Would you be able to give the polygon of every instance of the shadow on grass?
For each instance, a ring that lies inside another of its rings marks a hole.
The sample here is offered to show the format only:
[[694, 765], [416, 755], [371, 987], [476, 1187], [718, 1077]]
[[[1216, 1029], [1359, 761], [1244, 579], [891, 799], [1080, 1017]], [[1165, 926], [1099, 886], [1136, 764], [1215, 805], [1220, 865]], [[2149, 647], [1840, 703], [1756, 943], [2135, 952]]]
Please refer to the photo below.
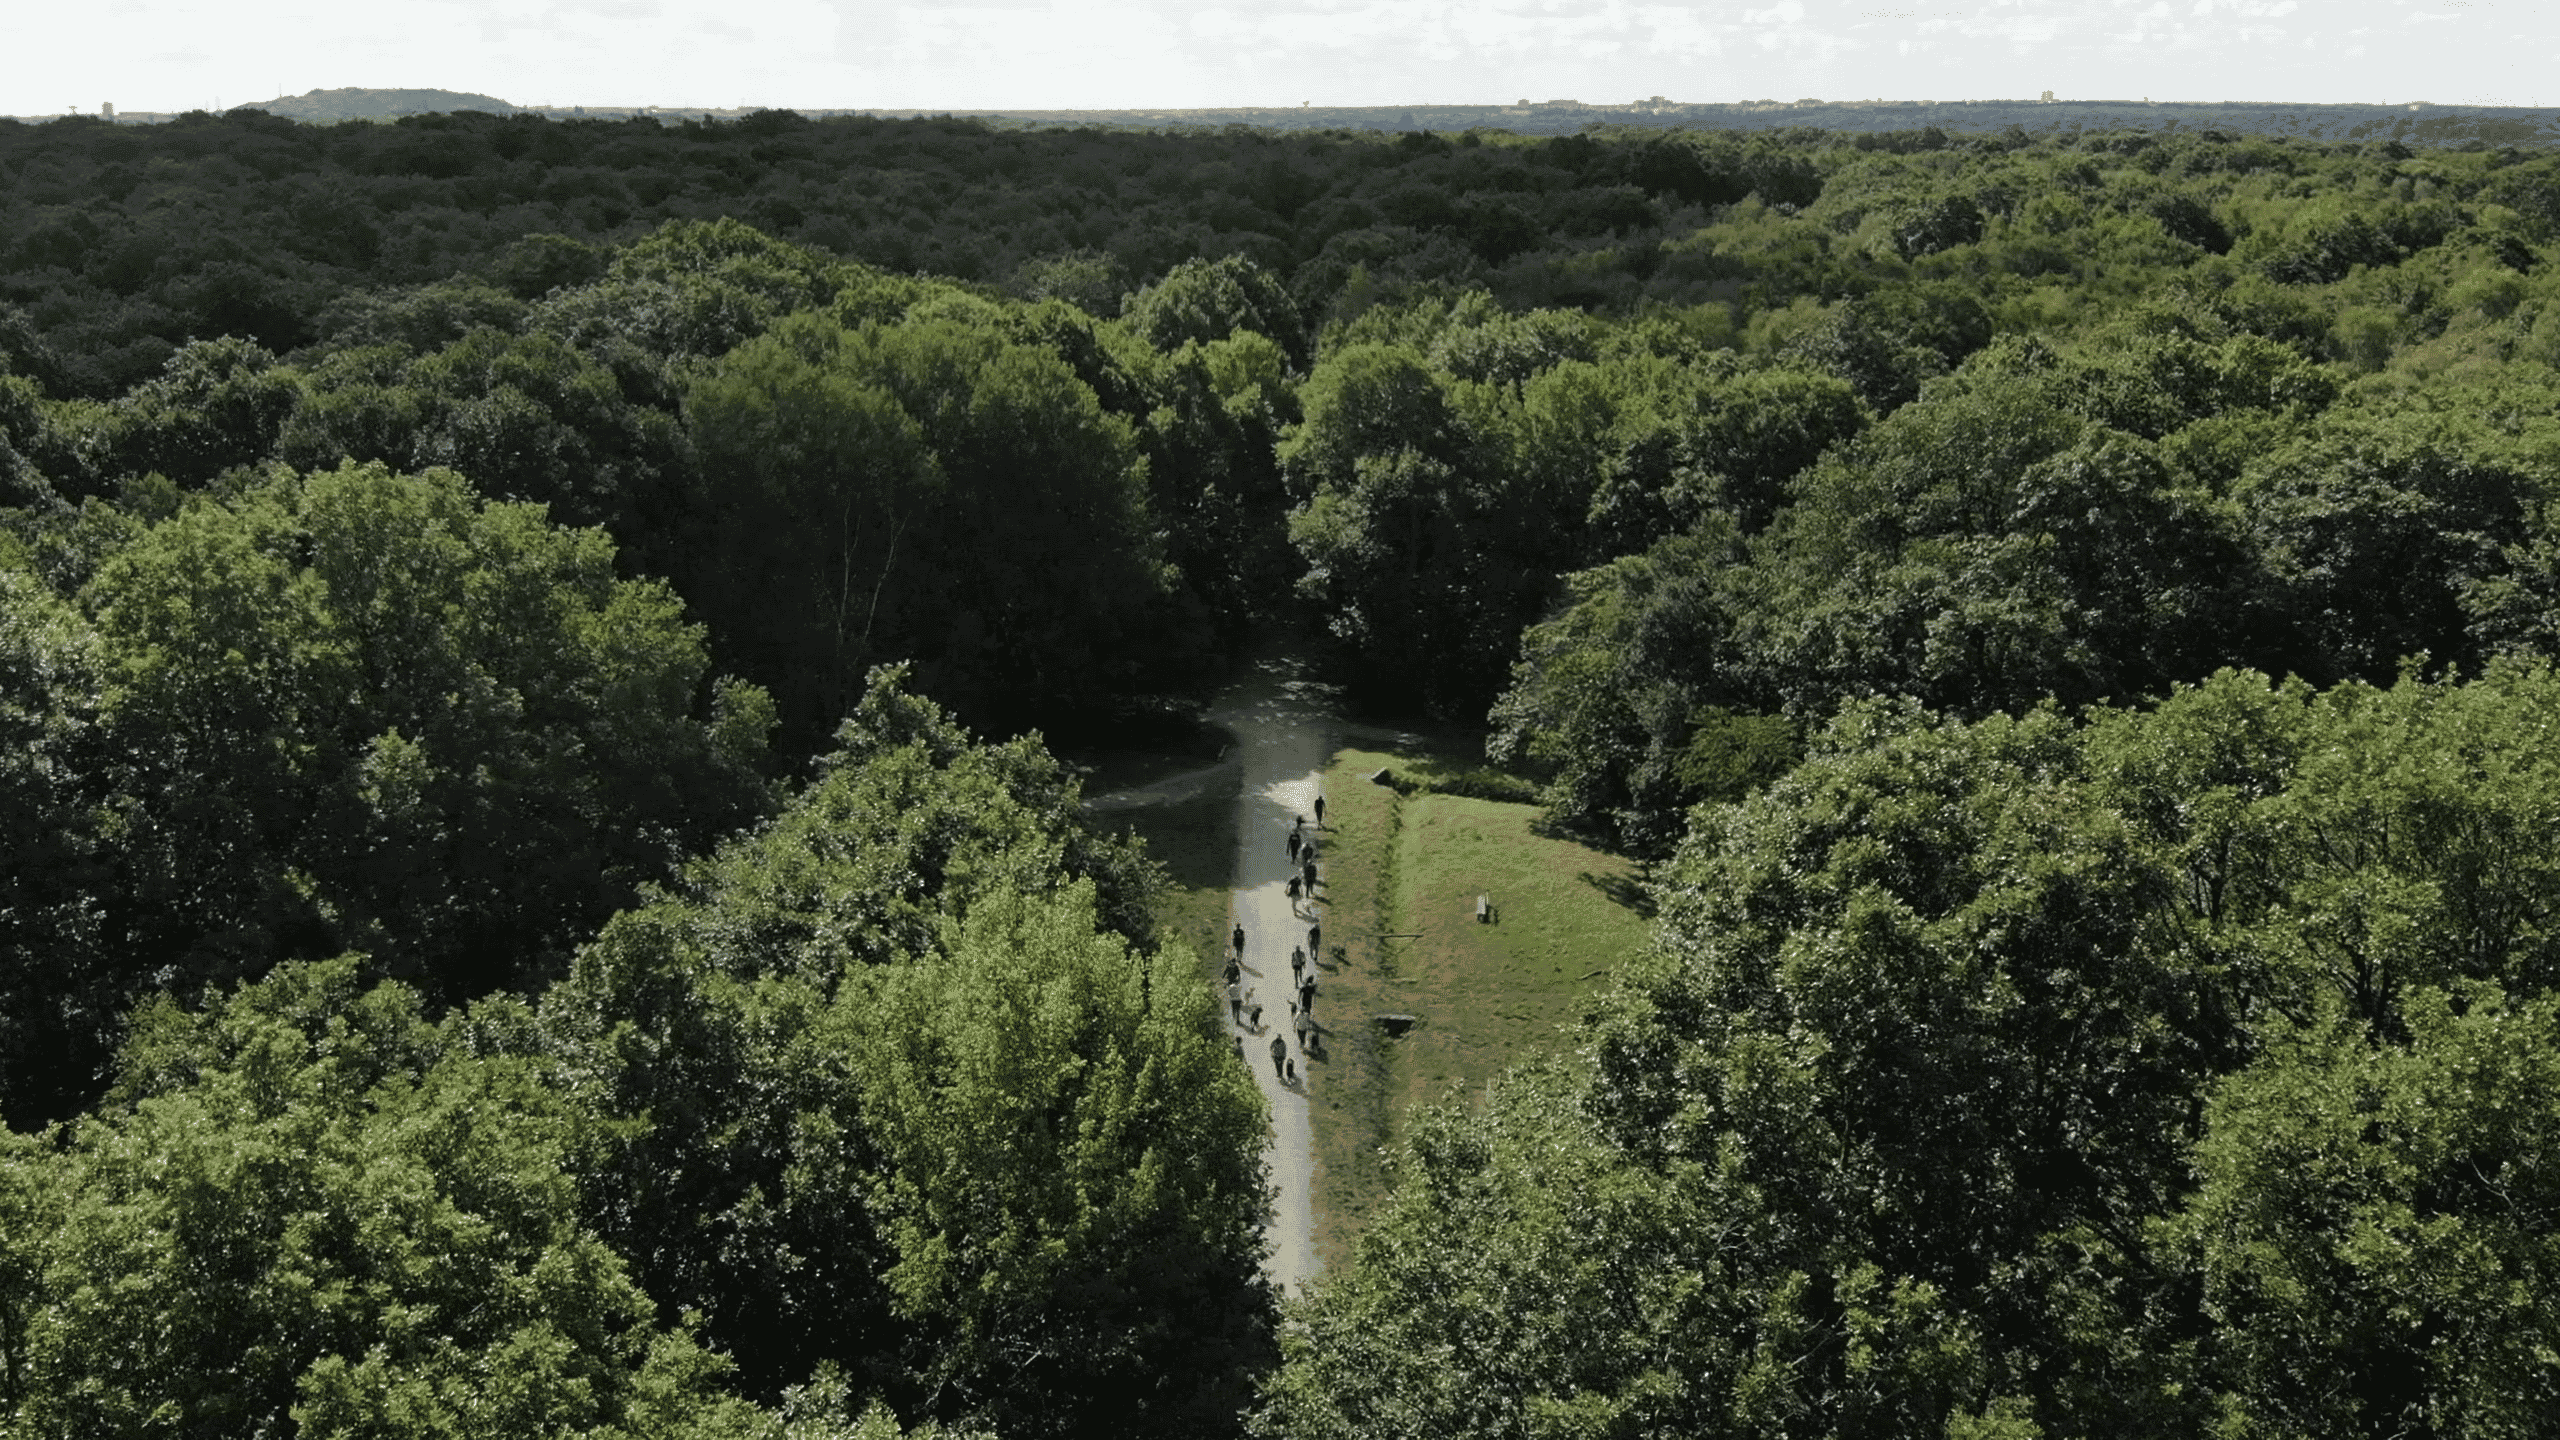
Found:
[[1233, 793], [1213, 791], [1183, 802], [1114, 811], [1098, 817], [1099, 827], [1110, 832], [1132, 830], [1146, 840], [1150, 856], [1165, 866], [1170, 880], [1179, 888], [1195, 890], [1224, 890], [1230, 883], [1234, 862]]
[[1655, 918], [1657, 911], [1656, 903], [1644, 886], [1642, 877], [1629, 875], [1598, 875], [1587, 870], [1579, 873], [1579, 879], [1616, 904], [1647, 920]]
[[1309, 1074], [1323, 1077], [1316, 1092], [1329, 1112], [1317, 1145], [1317, 1165], [1327, 1173], [1322, 1187], [1333, 1208], [1320, 1208], [1317, 1215], [1318, 1243], [1329, 1268], [1348, 1264], [1355, 1237], [1367, 1228], [1394, 1188], [1386, 1164], [1394, 1139], [1392, 1112], [1387, 1100], [1391, 1080], [1386, 1049], [1392, 1043], [1375, 1024], [1360, 1023], [1345, 1014], [1318, 1028], [1319, 1048], [1308, 1051]]

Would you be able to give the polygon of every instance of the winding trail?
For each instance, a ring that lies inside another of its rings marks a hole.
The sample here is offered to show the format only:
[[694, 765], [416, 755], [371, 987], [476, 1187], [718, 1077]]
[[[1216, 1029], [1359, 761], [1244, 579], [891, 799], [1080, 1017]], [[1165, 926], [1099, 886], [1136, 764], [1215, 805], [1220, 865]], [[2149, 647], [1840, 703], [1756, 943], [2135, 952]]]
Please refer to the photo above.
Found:
[[[1334, 748], [1333, 692], [1292, 656], [1260, 660], [1218, 699], [1207, 717], [1234, 735], [1238, 791], [1232, 923], [1246, 931], [1242, 981], [1249, 1000], [1264, 1006], [1260, 1027], [1240, 1026], [1246, 1061], [1269, 1102], [1273, 1122], [1266, 1155], [1276, 1200], [1268, 1228], [1267, 1275], [1284, 1294], [1300, 1294], [1319, 1269], [1313, 1242], [1312, 1155], [1309, 1121], [1311, 1070], [1290, 1027], [1291, 949], [1305, 944], [1309, 925], [1324, 921], [1322, 901], [1291, 900], [1285, 887], [1292, 869], [1285, 845], [1295, 817], [1306, 816], [1308, 836], [1317, 836], [1314, 809], [1324, 767]], [[1297, 1074], [1293, 1083], [1276, 1075], [1269, 1050], [1274, 1037], [1283, 1041]], [[1326, 1013], [1320, 992], [1315, 1013]]]

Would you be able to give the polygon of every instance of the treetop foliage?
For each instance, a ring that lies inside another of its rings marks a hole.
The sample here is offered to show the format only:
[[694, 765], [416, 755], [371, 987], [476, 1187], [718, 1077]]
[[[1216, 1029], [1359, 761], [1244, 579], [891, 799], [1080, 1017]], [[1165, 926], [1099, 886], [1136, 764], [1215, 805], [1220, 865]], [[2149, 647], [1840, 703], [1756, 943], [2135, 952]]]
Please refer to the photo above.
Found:
[[[1140, 134], [790, 117], [683, 127], [466, 114], [322, 129], [240, 114], [153, 127], [0, 127], [0, 1116], [0, 1431], [888, 1437], [903, 1423], [1037, 1434], [2530, 1435], [2550, 1430], [2551, 867], [2560, 454], [2560, 163], [2534, 153], [2180, 133]], [[1313, 633], [1359, 704], [1473, 726], [1561, 825], [1645, 858], [1660, 930], [1556, 1056], [1414, 1120], [1396, 1195], [1350, 1265], [1284, 1310], [1260, 1275], [1265, 1116], [1202, 979], [1152, 919], [1160, 871], [1083, 821], [1077, 781], [1039, 738], [1140, 737], [1272, 634]]]
[[1033, 742], [983, 746], [884, 671], [810, 790], [665, 893], [616, 917], [532, 1003], [501, 995], [431, 1017], [423, 995], [361, 956], [288, 962], [193, 1011], [164, 997], [140, 1009], [102, 1102], [49, 1137], [9, 1137], [0, 1177], [0, 1366], [13, 1423], [49, 1435], [178, 1420], [205, 1429], [704, 1436], [878, 1433], [857, 1400], [887, 1399], [910, 1416], [997, 1422], [1004, 1434], [1192, 1433], [1241, 1404], [1245, 1374], [1270, 1343], [1259, 1255], [1261, 1101], [1218, 1029], [1207, 985], [1191, 956], [1134, 947], [1111, 923], [1146, 928], [1154, 872], [1134, 847], [1080, 830], [1074, 785]]
[[607, 536], [549, 526], [534, 507], [483, 502], [457, 474], [350, 465], [309, 475], [276, 466], [225, 491], [176, 496], [156, 521], [93, 509], [32, 518], [6, 546], [10, 708], [25, 730], [8, 763], [30, 819], [24, 868], [12, 871], [12, 965], [5, 1008], [8, 1110], [16, 1117], [50, 1114], [95, 1083], [123, 1008], [153, 991], [225, 986], [280, 961], [360, 949], [441, 1000], [461, 999], [543, 973], [616, 909], [770, 802], [760, 771], [771, 704], [755, 687], [711, 677], [701, 634], [663, 583], [618, 578]]
[[668, 1311], [690, 1310], [765, 1394], [829, 1364], [897, 1397], [901, 1411], [999, 1420], [1002, 1433], [1185, 1433], [1240, 1401], [1240, 1368], [1268, 1345], [1258, 1262], [1260, 1101], [1220, 1031], [1196, 960], [1152, 945], [1153, 869], [1131, 844], [1092, 837], [1075, 822], [1076, 787], [1035, 743], [978, 744], [891, 672], [877, 673], [814, 783], [771, 823], [690, 870], [684, 890], [616, 918], [541, 1005], [569, 1090], [606, 1121], [610, 1141], [590, 1172], [587, 1207]]
[[1707, 810], [1657, 883], [1661, 940], [1583, 1030], [1581, 1058], [1506, 1076], [1481, 1114], [1451, 1108], [1415, 1129], [1393, 1213], [1365, 1236], [1353, 1270], [1319, 1296], [1266, 1398], [1265, 1425], [1292, 1434], [1484, 1433], [1909, 1434], [1944, 1426], [1984, 1433], [2522, 1433], [2549, 1421], [2554, 1398], [2530, 1352], [2554, 1333], [2539, 1216], [2552, 1204], [2532, 1127], [2550, 1123], [2546, 936], [2554, 876], [2533, 855], [2559, 793], [2541, 740], [2560, 682], [2544, 663], [2498, 665], [2474, 681], [2312, 687], [2228, 671], [2146, 709], [1949, 721], [1905, 702], [1856, 702], [1814, 735], [1803, 764], [1741, 803]]

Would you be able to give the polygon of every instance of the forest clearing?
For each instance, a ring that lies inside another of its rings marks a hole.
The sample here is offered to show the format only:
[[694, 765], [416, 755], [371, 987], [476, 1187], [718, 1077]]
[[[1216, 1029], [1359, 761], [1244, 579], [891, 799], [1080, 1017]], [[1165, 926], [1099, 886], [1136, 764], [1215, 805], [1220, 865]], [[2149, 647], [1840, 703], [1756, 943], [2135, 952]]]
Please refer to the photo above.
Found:
[[[1380, 1163], [1402, 1141], [1401, 1122], [1413, 1107], [1458, 1094], [1474, 1098], [1511, 1064], [1558, 1044], [1613, 965], [1641, 951], [1649, 934], [1641, 916], [1616, 897], [1633, 892], [1635, 867], [1625, 859], [1535, 832], [1537, 806], [1423, 791], [1408, 796], [1369, 779], [1382, 768], [1426, 788], [1446, 769], [1417, 746], [1398, 751], [1339, 748], [1324, 771], [1330, 811], [1327, 1005], [1339, 1032], [1325, 1064], [1315, 1127], [1319, 1247], [1338, 1266], [1387, 1191]], [[1481, 894], [1493, 904], [1493, 923], [1478, 922], [1474, 903]], [[1380, 1014], [1411, 1015], [1411, 1026], [1380, 1026]]]
[[[1277, 1113], [1306, 1133], [1275, 1143], [1274, 1166], [1284, 1197], [1274, 1233], [1312, 1226], [1314, 1259], [1275, 1260], [1275, 1276], [1293, 1287], [1322, 1265], [1338, 1265], [1387, 1190], [1381, 1160], [1400, 1140], [1395, 1123], [1413, 1106], [1479, 1088], [1521, 1057], [1554, 1044], [1606, 973], [1608, 957], [1634, 955], [1646, 939], [1635, 867], [1622, 858], [1535, 833], [1536, 806], [1428, 792], [1407, 797], [1371, 778], [1383, 768], [1424, 790], [1482, 769], [1437, 758], [1422, 737], [1403, 733], [1398, 752], [1347, 748], [1345, 732], [1390, 738], [1331, 714], [1321, 693], [1277, 705], [1268, 667], [1212, 705], [1209, 723], [1239, 738], [1238, 753], [1219, 765], [1096, 795], [1088, 807], [1108, 824], [1130, 824], [1175, 875], [1204, 876], [1198, 849], [1234, 849], [1239, 874], [1262, 878], [1230, 890], [1230, 909], [1210, 920], [1206, 889], [1173, 882], [1159, 908], [1169, 930], [1200, 932], [1203, 955], [1226, 953], [1225, 926], [1239, 923], [1277, 952], [1310, 926], [1322, 926], [1318, 1045], [1293, 1051], [1304, 1082], [1283, 1087], [1264, 1074], [1262, 1047], [1281, 1029], [1287, 991], [1273, 965], [1248, 967], [1247, 991], [1264, 996], [1265, 1018], [1246, 1052]], [[1293, 903], [1280, 896], [1280, 837], [1326, 795], [1322, 900]], [[1241, 814], [1232, 832], [1186, 820], [1228, 786], [1240, 786]], [[1486, 891], [1503, 897], [1496, 924], [1477, 922], [1473, 899]], [[1292, 1187], [1313, 1200], [1313, 1216], [1285, 1200]], [[1409, 1014], [1413, 1026], [1380, 1026], [1379, 1014]], [[1321, 768], [1297, 769], [1310, 756], [1322, 756]]]

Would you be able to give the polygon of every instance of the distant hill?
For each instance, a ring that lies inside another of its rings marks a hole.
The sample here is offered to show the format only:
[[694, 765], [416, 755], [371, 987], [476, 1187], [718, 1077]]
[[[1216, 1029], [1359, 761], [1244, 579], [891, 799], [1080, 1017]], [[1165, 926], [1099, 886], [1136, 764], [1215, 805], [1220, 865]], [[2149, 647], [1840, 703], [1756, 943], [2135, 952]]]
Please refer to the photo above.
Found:
[[251, 103], [231, 108], [263, 110], [273, 115], [304, 121], [385, 118], [436, 112], [475, 111], [503, 114], [517, 113], [518, 107], [504, 100], [485, 95], [437, 89], [380, 89], [348, 87], [312, 90], [304, 95]]

